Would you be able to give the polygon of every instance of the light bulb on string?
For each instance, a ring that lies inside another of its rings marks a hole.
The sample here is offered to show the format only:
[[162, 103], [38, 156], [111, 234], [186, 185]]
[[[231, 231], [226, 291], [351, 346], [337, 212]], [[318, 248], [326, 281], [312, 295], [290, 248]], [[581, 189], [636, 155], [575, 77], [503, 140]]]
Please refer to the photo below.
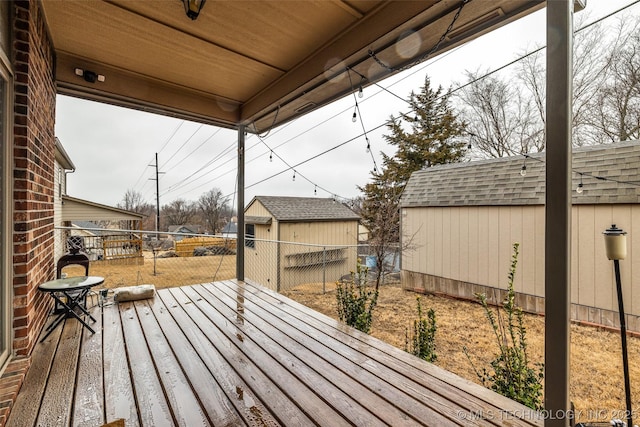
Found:
[[352, 121], [354, 124], [357, 120], [357, 115], [355, 109], [354, 110], [352, 117]]
[[371, 150], [370, 144], [370, 142], [367, 137], [366, 142], [367, 140], [366, 153], [369, 154], [370, 152], [370, 148]]
[[294, 169], [293, 174], [292, 180], [295, 181], [296, 179], [296, 172]]
[[520, 173], [521, 176], [525, 177], [527, 173], [526, 161], [526, 157], [525, 155], [525, 159], [521, 168]]
[[358, 93], [358, 97], [360, 98], [363, 98], [363, 88], [361, 84], [359, 87]]
[[580, 174], [580, 182], [577, 187], [576, 190], [576, 191], [578, 194], [582, 194], [584, 189], [583, 190], [582, 174]]
[[272, 162], [273, 160], [273, 153], [272, 151], [270, 152], [269, 161]]
[[317, 196], [317, 185], [314, 185], [314, 196]]

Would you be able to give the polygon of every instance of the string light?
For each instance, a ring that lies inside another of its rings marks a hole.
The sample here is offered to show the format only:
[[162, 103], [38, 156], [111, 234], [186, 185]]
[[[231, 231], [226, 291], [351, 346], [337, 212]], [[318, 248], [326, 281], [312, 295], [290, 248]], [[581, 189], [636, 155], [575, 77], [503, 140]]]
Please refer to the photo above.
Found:
[[317, 196], [317, 185], [314, 185], [314, 196]]
[[578, 194], [582, 194], [583, 192], [583, 188], [582, 175], [584, 174], [580, 173], [580, 181], [576, 189], [576, 191]]
[[359, 98], [363, 98], [364, 94], [363, 96], [363, 88], [361, 84], [360, 84], [358, 92], [358, 96]]
[[352, 117], [352, 121], [354, 124], [357, 120], [357, 112], [356, 114], [357, 104], [356, 107], [355, 106], [354, 111]]
[[293, 173], [293, 175], [292, 180], [295, 181], [296, 179], [296, 172], [294, 168]]
[[522, 166], [520, 171], [520, 175], [524, 177], [526, 176], [527, 172], [526, 159]]
[[273, 151], [270, 152], [269, 161], [272, 162], [273, 160]]
[[370, 148], [371, 150], [370, 144], [370, 142], [367, 136], [366, 141], [367, 141], [366, 152], [367, 154], [370, 153]]

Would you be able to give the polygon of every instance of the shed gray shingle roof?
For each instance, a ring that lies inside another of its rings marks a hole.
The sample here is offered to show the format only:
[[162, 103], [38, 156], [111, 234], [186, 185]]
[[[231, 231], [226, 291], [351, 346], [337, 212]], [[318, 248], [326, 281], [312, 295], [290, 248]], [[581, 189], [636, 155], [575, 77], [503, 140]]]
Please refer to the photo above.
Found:
[[348, 220], [358, 220], [361, 218], [345, 205], [330, 198], [316, 198], [273, 196], [256, 196], [252, 202], [258, 201], [279, 221], [309, 221]]
[[[521, 156], [436, 166], [413, 173], [402, 194], [401, 207], [439, 206], [538, 205], [545, 203], [545, 153], [531, 154], [526, 161], [527, 173], [524, 177], [519, 174], [526, 157]], [[640, 199], [640, 140], [622, 143], [585, 147], [574, 149], [573, 162], [572, 203], [580, 204], [638, 203]], [[632, 185], [593, 178], [597, 176], [618, 181], [632, 182], [637, 185]], [[582, 173], [583, 193], [579, 194], [575, 191], [580, 181], [580, 173]]]

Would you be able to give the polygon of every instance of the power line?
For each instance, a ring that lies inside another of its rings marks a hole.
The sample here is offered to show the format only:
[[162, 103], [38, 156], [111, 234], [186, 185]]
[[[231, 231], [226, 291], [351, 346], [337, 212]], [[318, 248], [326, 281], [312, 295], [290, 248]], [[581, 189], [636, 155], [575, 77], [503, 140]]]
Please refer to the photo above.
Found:
[[[294, 169], [294, 173], [298, 173], [301, 177], [314, 186], [314, 193], [316, 193], [317, 188], [318, 188], [327, 193], [345, 199], [345, 198], [337, 195], [337, 193], [329, 191], [316, 183], [307, 178], [307, 177], [298, 171]], [[273, 151], [265, 141], [258, 134], [258, 137], [263, 144], [279, 159], [292, 170], [294, 168], [279, 155]]]
[[190, 137], [186, 139], [184, 143], [169, 157], [161, 167], [165, 167], [169, 161], [175, 157], [175, 156], [195, 135], [204, 125], [200, 124], [198, 128], [192, 133]]
[[212, 135], [211, 135], [207, 138], [201, 143], [193, 150], [184, 157], [170, 168], [166, 170], [167, 173], [179, 165], [188, 158], [199, 149], [207, 142], [211, 140], [217, 133], [221, 131], [222, 128], [217, 128]]

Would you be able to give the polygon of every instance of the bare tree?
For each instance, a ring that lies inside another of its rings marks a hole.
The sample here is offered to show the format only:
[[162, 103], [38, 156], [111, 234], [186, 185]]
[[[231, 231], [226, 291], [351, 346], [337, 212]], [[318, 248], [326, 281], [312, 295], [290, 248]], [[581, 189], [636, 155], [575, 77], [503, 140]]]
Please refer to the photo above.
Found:
[[[123, 197], [122, 201], [117, 205], [120, 209], [124, 209], [132, 212], [136, 212], [145, 215], [142, 221], [142, 228], [146, 230], [151, 230], [155, 229], [155, 207], [151, 204], [145, 201], [142, 194], [131, 189], [128, 189]], [[122, 226], [128, 229], [132, 229], [137, 228], [130, 222], [128, 222]]]
[[182, 199], [177, 199], [162, 207], [162, 216], [167, 226], [188, 224], [194, 216], [197, 209], [195, 205], [191, 202], [186, 201]]
[[[541, 151], [545, 149], [546, 93], [546, 68], [544, 50], [540, 48], [523, 56], [515, 69], [509, 69], [483, 77], [478, 73], [467, 72], [468, 83], [458, 92], [459, 107], [467, 123], [474, 154], [478, 157], [499, 157]], [[605, 143], [604, 131], [599, 128], [613, 129], [611, 123], [604, 124], [603, 120], [616, 121], [607, 118], [616, 114], [603, 115], [601, 108], [606, 108], [611, 113], [615, 111], [613, 99], [621, 106], [625, 103], [620, 96], [611, 96], [612, 89], [621, 87], [609, 78], [612, 84], [609, 95], [603, 92], [607, 87], [606, 82], [615, 61], [614, 57], [606, 52], [621, 52], [622, 47], [634, 48], [637, 43], [625, 42], [624, 31], [620, 30], [617, 35], [606, 31], [601, 23], [583, 25], [590, 17], [582, 14], [577, 17], [576, 25], [579, 29], [574, 37], [573, 96], [573, 145], [578, 146]], [[629, 79], [630, 88], [634, 79]]]
[[606, 82], [601, 88], [598, 99], [598, 115], [597, 126], [606, 141], [613, 142], [640, 139], [640, 47], [640, 17], [620, 19], [618, 27], [616, 43], [610, 53], [608, 62], [611, 64], [608, 70]]
[[227, 206], [228, 202], [228, 198], [223, 197], [222, 191], [215, 188], [201, 195], [197, 203], [198, 209], [201, 214], [207, 230], [214, 234], [218, 233], [223, 228], [222, 219], [225, 213], [229, 210]]
[[138, 192], [131, 189], [128, 189], [123, 197], [122, 202], [118, 204], [119, 208], [134, 212], [141, 212], [147, 204], [143, 197], [141, 193]]
[[467, 72], [468, 83], [456, 95], [460, 102], [461, 115], [467, 123], [467, 130], [470, 136], [473, 149], [484, 157], [501, 157], [540, 151], [544, 148], [543, 125], [539, 119], [539, 114], [535, 114], [534, 103], [530, 97], [525, 96], [518, 86], [495, 75], [480, 78], [481, 72]]

